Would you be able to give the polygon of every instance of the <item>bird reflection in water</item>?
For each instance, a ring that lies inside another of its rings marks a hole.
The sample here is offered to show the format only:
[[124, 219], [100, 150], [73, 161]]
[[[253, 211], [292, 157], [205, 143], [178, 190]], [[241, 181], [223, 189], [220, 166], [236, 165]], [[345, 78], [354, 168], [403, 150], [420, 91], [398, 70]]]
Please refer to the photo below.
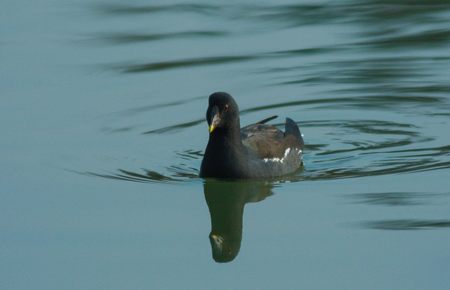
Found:
[[251, 202], [258, 202], [263, 200], [268, 196], [272, 194], [272, 183], [267, 181], [230, 181], [206, 180], [204, 183], [204, 189], [205, 199], [209, 209], [211, 220], [211, 232], [209, 236], [212, 250], [213, 259], [217, 262], [223, 263], [233, 261], [238, 254], [241, 246], [243, 223], [243, 216], [245, 204]]

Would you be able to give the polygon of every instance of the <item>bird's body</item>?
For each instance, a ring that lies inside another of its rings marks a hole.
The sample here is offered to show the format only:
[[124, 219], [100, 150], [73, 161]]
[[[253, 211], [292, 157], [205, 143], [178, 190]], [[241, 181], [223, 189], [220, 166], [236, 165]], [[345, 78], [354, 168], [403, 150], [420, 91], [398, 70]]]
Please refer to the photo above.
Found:
[[264, 123], [274, 118], [268, 118], [255, 124], [240, 128], [239, 109], [233, 98], [225, 93], [215, 93], [210, 96], [207, 114], [207, 120], [210, 127], [210, 134], [209, 139], [202, 163], [200, 173], [200, 177], [229, 178], [243, 179], [252, 178], [270, 178], [285, 175], [296, 171], [302, 164], [303, 139], [295, 122], [287, 117], [284, 132], [275, 127]]

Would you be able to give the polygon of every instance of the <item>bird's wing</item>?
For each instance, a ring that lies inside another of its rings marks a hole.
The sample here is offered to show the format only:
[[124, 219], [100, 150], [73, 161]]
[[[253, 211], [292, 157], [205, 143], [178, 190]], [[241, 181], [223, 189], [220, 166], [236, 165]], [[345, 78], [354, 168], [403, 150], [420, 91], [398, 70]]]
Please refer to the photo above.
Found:
[[256, 123], [245, 127], [241, 129], [241, 138], [244, 145], [251, 151], [261, 158], [282, 158], [284, 154], [287, 147], [286, 140], [283, 132], [274, 126], [258, 123]]

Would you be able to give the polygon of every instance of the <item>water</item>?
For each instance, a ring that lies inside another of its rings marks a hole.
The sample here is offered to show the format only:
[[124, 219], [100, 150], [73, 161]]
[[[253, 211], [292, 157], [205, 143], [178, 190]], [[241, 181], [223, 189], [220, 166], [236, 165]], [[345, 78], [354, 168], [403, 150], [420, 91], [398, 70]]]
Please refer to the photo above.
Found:
[[[450, 282], [450, 134], [450, 4], [446, 1], [250, 1], [223, 4], [219, 2], [95, 1], [45, 1], [35, 2], [3, 1], [0, 16], [0, 97], [0, 129], [2, 133], [0, 145], [0, 289], [448, 289]], [[197, 176], [208, 133], [204, 118], [209, 93], [220, 90], [234, 94], [240, 107], [242, 125], [273, 115], [281, 116], [273, 122], [281, 127], [285, 117], [296, 119], [306, 138], [305, 169], [285, 179], [253, 182], [204, 181]], [[225, 244], [221, 250], [213, 245], [219, 233]]]

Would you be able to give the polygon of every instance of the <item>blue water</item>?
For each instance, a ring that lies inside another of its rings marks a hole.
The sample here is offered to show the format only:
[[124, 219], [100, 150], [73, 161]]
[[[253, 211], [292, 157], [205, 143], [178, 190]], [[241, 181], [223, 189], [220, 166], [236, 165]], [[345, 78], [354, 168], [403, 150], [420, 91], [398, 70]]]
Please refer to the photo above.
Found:
[[[450, 282], [450, 134], [450, 3], [446, 1], [234, 1], [227, 4], [217, 1], [200, 2], [160, 1], [11, 1], [2, 1], [0, 20], [0, 289], [448, 289]], [[204, 118], [209, 93], [226, 90], [235, 97], [241, 109], [241, 123], [245, 125], [276, 114], [281, 117], [272, 122], [281, 127], [285, 116], [297, 121], [305, 138], [304, 170], [281, 180], [253, 182], [228, 182], [198, 179], [197, 175], [208, 134]], [[222, 231], [230, 247], [223, 261], [215, 254], [209, 240], [210, 231]]]

